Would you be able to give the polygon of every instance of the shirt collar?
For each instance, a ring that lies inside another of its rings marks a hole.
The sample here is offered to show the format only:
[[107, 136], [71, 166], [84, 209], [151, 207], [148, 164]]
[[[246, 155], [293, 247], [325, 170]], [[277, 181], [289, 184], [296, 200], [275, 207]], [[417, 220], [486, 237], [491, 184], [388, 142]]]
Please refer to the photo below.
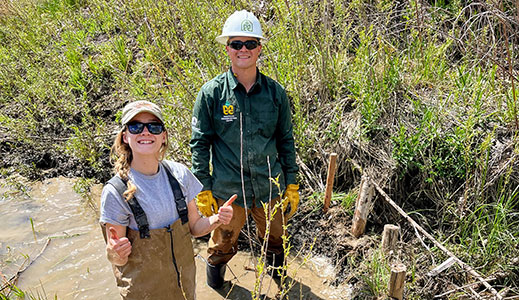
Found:
[[[233, 91], [237, 86], [238, 86], [239, 82], [234, 74], [232, 70], [232, 67], [230, 67], [227, 73], [228, 81], [230, 82], [230, 86]], [[256, 66], [256, 80], [254, 85], [254, 89], [261, 87], [261, 76], [263, 76], [259, 71], [259, 70]]]

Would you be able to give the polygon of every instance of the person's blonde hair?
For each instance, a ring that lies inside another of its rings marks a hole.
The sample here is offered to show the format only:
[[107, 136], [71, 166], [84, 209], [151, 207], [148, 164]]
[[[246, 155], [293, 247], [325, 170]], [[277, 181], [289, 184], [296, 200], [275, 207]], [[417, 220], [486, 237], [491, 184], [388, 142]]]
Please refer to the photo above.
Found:
[[[126, 127], [120, 131], [115, 138], [114, 142], [111, 149], [110, 158], [111, 163], [114, 165], [114, 173], [120, 177], [127, 182], [127, 190], [123, 194], [126, 201], [130, 200], [133, 196], [137, 189], [135, 185], [129, 180], [129, 175], [131, 164], [133, 157], [132, 151], [129, 144], [125, 143], [123, 139], [123, 135]], [[169, 146], [169, 141], [168, 136], [166, 128], [165, 131], [166, 136], [165, 141], [162, 146], [159, 150], [159, 161], [163, 160]]]

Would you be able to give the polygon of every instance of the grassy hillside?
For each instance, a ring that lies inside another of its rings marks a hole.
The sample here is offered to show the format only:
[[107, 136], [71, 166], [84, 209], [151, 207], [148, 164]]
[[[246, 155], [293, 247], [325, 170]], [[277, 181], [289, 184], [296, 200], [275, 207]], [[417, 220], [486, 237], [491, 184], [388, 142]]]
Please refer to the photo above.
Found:
[[[203, 83], [227, 69], [229, 64], [223, 47], [214, 41], [226, 18], [237, 9], [249, 9], [259, 17], [268, 40], [263, 49], [260, 70], [285, 86], [291, 99], [303, 202], [318, 208], [320, 204], [311, 201], [322, 194], [329, 152], [339, 154], [334, 203], [350, 212], [362, 175], [369, 175], [401, 206], [460, 258], [474, 267], [485, 277], [497, 277], [492, 283], [499, 289], [509, 287], [509, 295], [519, 295], [519, 142], [518, 102], [519, 8], [516, 1], [479, 2], [459, 1], [268, 0], [264, 1], [86, 0], [5, 0], [0, 3], [0, 150], [2, 154], [0, 169], [4, 178], [19, 173], [33, 179], [61, 175], [95, 178], [102, 183], [111, 176], [108, 155], [114, 132], [118, 129], [118, 110], [131, 99], [146, 99], [161, 104], [165, 110], [173, 146], [168, 156], [189, 165], [189, 147], [191, 110], [197, 93]], [[378, 297], [385, 289], [367, 281], [379, 265], [363, 265], [353, 277], [368, 297]], [[385, 222], [399, 220], [379, 201], [371, 228], [375, 234]], [[428, 280], [417, 280], [413, 274], [410, 298], [419, 299], [428, 286]], [[472, 281], [469, 275], [450, 274], [445, 281], [460, 286]], [[429, 258], [416, 258], [414, 264], [427, 259], [427, 266], [446, 258], [433, 247]], [[431, 293], [442, 294], [453, 287], [435, 286]], [[356, 267], [359, 262], [344, 260], [343, 264]], [[412, 231], [403, 241], [416, 241]], [[448, 295], [463, 298], [463, 292]], [[370, 256], [365, 261], [378, 261]]]

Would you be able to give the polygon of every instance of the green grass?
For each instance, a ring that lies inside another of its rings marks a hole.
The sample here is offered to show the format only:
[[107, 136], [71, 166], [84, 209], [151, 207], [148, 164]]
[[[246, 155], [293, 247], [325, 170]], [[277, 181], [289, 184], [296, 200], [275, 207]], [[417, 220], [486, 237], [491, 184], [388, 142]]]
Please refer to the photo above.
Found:
[[382, 297], [387, 294], [389, 277], [390, 277], [390, 266], [383, 253], [381, 250], [376, 250], [372, 253], [371, 253], [369, 258], [363, 261], [362, 265], [360, 266], [364, 271], [363, 275], [361, 275], [362, 280], [365, 285], [362, 292], [366, 297], [368, 296], [377, 298]]
[[[40, 292], [39, 290], [35, 295], [33, 292], [27, 292], [22, 290], [15, 285], [11, 285], [8, 290], [3, 290], [5, 291], [0, 292], [0, 300], [17, 300], [21, 299], [38, 300], [48, 300], [49, 298], [45, 295], [45, 291]], [[58, 298], [56, 294], [53, 299], [57, 300]]]

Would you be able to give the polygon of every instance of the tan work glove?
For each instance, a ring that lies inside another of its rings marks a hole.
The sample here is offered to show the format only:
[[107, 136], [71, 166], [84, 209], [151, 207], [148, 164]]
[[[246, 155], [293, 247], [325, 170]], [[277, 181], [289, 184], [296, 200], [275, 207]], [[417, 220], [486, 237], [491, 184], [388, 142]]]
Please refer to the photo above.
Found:
[[289, 213], [288, 214], [287, 219], [290, 219], [295, 213], [298, 207], [300, 199], [298, 191], [300, 185], [296, 184], [288, 184], [284, 196], [285, 199], [283, 203], [283, 214], [287, 208], [287, 207], [290, 202], [291, 208], [291, 209]]
[[206, 217], [208, 217], [214, 214], [218, 213], [218, 206], [216, 200], [213, 196], [211, 190], [204, 190], [199, 193], [197, 197], [198, 198], [196, 203], [200, 212]]

